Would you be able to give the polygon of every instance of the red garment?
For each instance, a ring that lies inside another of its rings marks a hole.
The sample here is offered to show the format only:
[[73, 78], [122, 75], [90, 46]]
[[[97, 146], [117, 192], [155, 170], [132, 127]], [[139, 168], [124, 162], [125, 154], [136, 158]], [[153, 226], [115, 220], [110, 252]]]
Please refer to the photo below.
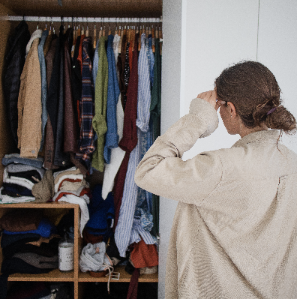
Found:
[[158, 255], [156, 247], [156, 245], [147, 245], [142, 239], [139, 243], [135, 244], [134, 248], [131, 253], [130, 258], [135, 268], [141, 268], [157, 266], [158, 264]]
[[[69, 194], [72, 195], [74, 194], [71, 192], [61, 192], [57, 198], [56, 197], [55, 202], [58, 202], [59, 198], [60, 200], [61, 198], [62, 197]], [[89, 190], [90, 189], [86, 188], [82, 190], [80, 194], [80, 197], [86, 194], [88, 195], [89, 191]]]
[[125, 156], [122, 162], [118, 172], [115, 178], [113, 191], [114, 197], [114, 207], [115, 211], [114, 226], [114, 231], [116, 227], [118, 222], [120, 209], [121, 206], [123, 193], [125, 180], [129, 160], [130, 152], [126, 152]]
[[138, 139], [137, 138], [137, 128], [136, 124], [137, 114], [137, 109], [138, 87], [138, 34], [136, 34], [133, 56], [132, 67], [130, 74], [130, 76], [127, 94], [127, 100], [125, 108], [124, 122], [123, 133], [123, 137], [118, 145], [125, 151], [129, 151], [130, 152], [134, 149], [137, 144]]
[[133, 54], [132, 42], [130, 39], [129, 43], [130, 41], [129, 52], [129, 64], [130, 70], [132, 70], [132, 66]]
[[75, 179], [65, 178], [64, 181], [63, 179], [59, 185], [58, 190], [59, 191], [63, 183], [63, 182], [67, 181], [72, 182], [79, 182], [83, 181], [80, 179]]
[[139, 269], [135, 269], [132, 275], [131, 280], [129, 286], [127, 297], [127, 299], [137, 299], [138, 285], [138, 279], [140, 274]]

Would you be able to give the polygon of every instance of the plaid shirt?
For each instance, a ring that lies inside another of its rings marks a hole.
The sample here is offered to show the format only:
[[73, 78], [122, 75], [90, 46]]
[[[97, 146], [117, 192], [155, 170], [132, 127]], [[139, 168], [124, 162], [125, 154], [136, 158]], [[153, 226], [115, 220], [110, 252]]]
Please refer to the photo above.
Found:
[[94, 152], [95, 148], [94, 141], [94, 131], [92, 125], [92, 121], [94, 114], [94, 87], [92, 77], [92, 60], [91, 56], [92, 50], [92, 42], [90, 37], [86, 37], [83, 41], [82, 48], [83, 48], [82, 59], [82, 95], [80, 103], [80, 115], [81, 121], [79, 146], [80, 152], [76, 154], [76, 158], [83, 160], [89, 163], [90, 161], [90, 155]]

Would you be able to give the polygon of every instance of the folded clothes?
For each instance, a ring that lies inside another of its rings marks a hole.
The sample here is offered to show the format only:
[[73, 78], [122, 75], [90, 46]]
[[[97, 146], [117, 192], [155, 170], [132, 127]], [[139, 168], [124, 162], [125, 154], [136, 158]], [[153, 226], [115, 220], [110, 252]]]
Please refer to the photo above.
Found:
[[75, 191], [61, 190], [56, 193], [53, 198], [54, 199], [52, 200], [57, 202], [62, 196], [67, 195], [74, 195], [78, 197], [80, 197], [86, 194], [88, 194], [90, 193], [90, 189], [86, 188], [83, 187], [85, 186], [81, 186]]
[[14, 244], [14, 243], [18, 243], [20, 242], [25, 244], [25, 243], [33, 241], [36, 241], [40, 239], [40, 235], [38, 234], [33, 233], [21, 234], [17, 234], [13, 235], [5, 234], [3, 232], [1, 240], [1, 244], [2, 250], [7, 247]]
[[2, 195], [7, 195], [11, 197], [18, 198], [16, 197], [26, 196], [33, 197], [31, 190], [25, 187], [18, 185], [19, 184], [9, 183], [3, 182], [3, 186]]
[[[54, 256], [58, 254], [58, 244], [61, 238], [55, 237], [46, 243], [47, 242], [44, 242], [39, 245], [39, 240], [35, 241], [25, 242], [21, 240], [10, 245], [2, 249], [2, 253], [4, 257], [8, 258], [13, 256], [14, 254], [19, 253], [27, 253], [29, 252], [44, 256], [50, 257]], [[32, 244], [35, 243], [37, 244]]]
[[89, 187], [89, 186], [86, 181], [86, 180], [75, 179], [65, 178], [60, 184], [58, 188], [58, 191], [61, 190], [75, 191], [79, 189], [81, 186], [85, 187]]
[[41, 179], [44, 175], [45, 171], [45, 169], [41, 168], [37, 168], [32, 166], [20, 164], [8, 164], [6, 168], [8, 173], [15, 173], [22, 172], [33, 171], [31, 170], [37, 171], [40, 175]]
[[65, 179], [69, 179], [78, 180], [82, 181], [83, 180], [83, 176], [82, 174], [78, 174], [76, 175], [64, 175], [60, 177], [59, 176], [59, 180], [56, 179], [54, 180], [55, 184], [55, 192], [56, 194], [59, 190], [60, 183]]
[[34, 183], [27, 179], [18, 177], [12, 176], [9, 177], [8, 173], [6, 169], [4, 169], [3, 176], [3, 182], [12, 183], [20, 185], [25, 187], [31, 190], [34, 185]]
[[2, 195], [1, 190], [0, 192], [0, 204], [7, 204], [20, 203], [36, 201], [34, 197], [25, 196], [19, 197], [11, 197], [7, 195]]
[[20, 154], [16, 153], [12, 154], [6, 154], [2, 159], [2, 164], [5, 166], [12, 163], [16, 164], [20, 164], [32, 166], [37, 168], [41, 168], [43, 165], [43, 158], [40, 157], [36, 158], [26, 158], [20, 157]]
[[81, 174], [81, 172], [78, 168], [74, 167], [72, 167], [65, 170], [59, 171], [54, 172], [53, 175], [55, 181], [60, 179], [58, 178], [64, 175], [74, 175]]
[[42, 219], [42, 211], [39, 209], [23, 209], [17, 208], [7, 213], [3, 216], [1, 217], [0, 222], [0, 228], [6, 230], [13, 232], [16, 232], [16, 234], [21, 231], [25, 231], [34, 230], [38, 229], [38, 227]]
[[17, 172], [11, 172], [7, 171], [9, 177], [14, 176], [14, 177], [23, 178], [28, 180], [35, 184], [36, 183], [40, 181], [42, 177], [41, 177], [39, 172], [35, 170], [29, 170], [31, 171]]
[[28, 264], [37, 268], [44, 269], [54, 269], [58, 268], [58, 255], [53, 256], [49, 257], [38, 255], [40, 254], [33, 253], [27, 252], [29, 253], [17, 253], [11, 258], [17, 258], [21, 259]]
[[42, 219], [39, 224], [37, 229], [28, 231], [16, 232], [4, 230], [3, 231], [4, 234], [11, 234], [9, 235], [21, 234], [34, 233], [38, 234], [43, 237], [50, 237], [50, 236], [53, 232], [54, 234], [56, 229], [55, 227], [50, 221], [46, 219]]
[[53, 270], [53, 268], [38, 268], [32, 265], [27, 263], [23, 260], [19, 258], [15, 257], [11, 257], [13, 258], [3, 258], [1, 270], [2, 274], [9, 275], [17, 273], [26, 274], [38, 274], [47, 273]]
[[46, 202], [52, 198], [53, 198], [54, 194], [55, 194], [54, 189], [54, 179], [51, 170], [47, 170], [44, 175], [41, 181], [40, 182], [35, 184], [32, 189], [32, 193], [35, 197], [38, 202]]

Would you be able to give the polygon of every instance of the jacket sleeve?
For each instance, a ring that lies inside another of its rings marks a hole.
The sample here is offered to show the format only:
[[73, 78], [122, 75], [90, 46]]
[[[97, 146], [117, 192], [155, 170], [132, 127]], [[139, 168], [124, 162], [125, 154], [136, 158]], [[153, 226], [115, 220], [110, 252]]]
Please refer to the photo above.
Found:
[[189, 160], [183, 161], [181, 158], [184, 152], [188, 150], [194, 145], [198, 138], [202, 138], [211, 134], [218, 127], [218, 119], [216, 111], [211, 104], [201, 99], [197, 98], [191, 101], [190, 112], [179, 120], [172, 126], [162, 136], [158, 137], [141, 161], [138, 166], [135, 175], [135, 181], [138, 186], [157, 195], [186, 203], [199, 205], [214, 189], [220, 181], [222, 174], [222, 165], [218, 154], [214, 151], [204, 152]]

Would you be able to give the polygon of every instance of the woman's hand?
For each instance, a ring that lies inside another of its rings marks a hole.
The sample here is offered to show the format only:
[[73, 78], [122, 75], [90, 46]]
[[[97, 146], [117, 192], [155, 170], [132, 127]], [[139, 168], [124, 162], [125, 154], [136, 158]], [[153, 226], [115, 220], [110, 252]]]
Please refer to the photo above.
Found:
[[204, 92], [199, 94], [197, 97], [198, 98], [202, 99], [210, 103], [215, 109], [216, 110], [223, 104], [225, 104], [225, 101], [221, 101], [216, 99], [217, 97], [216, 91], [214, 90], [209, 90], [211, 91]]

